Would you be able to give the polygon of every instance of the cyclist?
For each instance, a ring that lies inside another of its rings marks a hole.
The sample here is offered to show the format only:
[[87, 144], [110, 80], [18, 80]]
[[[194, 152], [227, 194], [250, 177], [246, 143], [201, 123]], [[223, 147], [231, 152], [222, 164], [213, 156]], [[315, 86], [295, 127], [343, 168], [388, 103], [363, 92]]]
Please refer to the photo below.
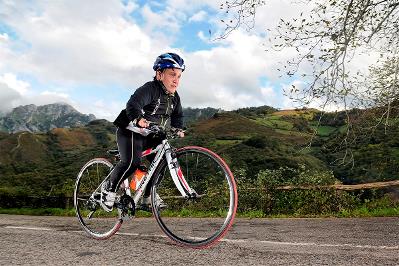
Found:
[[[108, 212], [112, 210], [116, 195], [115, 191], [120, 181], [131, 175], [141, 165], [141, 155], [143, 150], [158, 145], [161, 140], [157, 139], [150, 135], [146, 137], [125, 128], [131, 122], [137, 126], [145, 128], [149, 126], [149, 122], [155, 122], [165, 127], [170, 117], [170, 125], [175, 128], [179, 129], [183, 128], [183, 114], [179, 96], [177, 90], [182, 73], [185, 69], [184, 60], [178, 55], [174, 53], [165, 53], [157, 57], [154, 63], [153, 68], [155, 75], [153, 80], [146, 83], [135, 91], [127, 103], [126, 108], [122, 110], [114, 122], [117, 127], [116, 135], [116, 139], [120, 155], [120, 160], [114, 168], [111, 173], [108, 180], [104, 182], [101, 188], [101, 206]], [[148, 189], [144, 192], [143, 205], [150, 205], [150, 186], [147, 186]], [[177, 133], [180, 137], [184, 137], [184, 132], [181, 130]]]

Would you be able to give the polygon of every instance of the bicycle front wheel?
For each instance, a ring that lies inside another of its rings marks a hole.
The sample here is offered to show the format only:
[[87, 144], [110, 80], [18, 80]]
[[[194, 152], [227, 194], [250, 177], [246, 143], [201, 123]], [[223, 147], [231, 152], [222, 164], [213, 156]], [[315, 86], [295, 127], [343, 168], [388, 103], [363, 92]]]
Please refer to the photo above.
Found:
[[76, 181], [74, 195], [74, 205], [78, 219], [84, 230], [92, 237], [98, 239], [107, 239], [118, 231], [122, 223], [118, 209], [114, 208], [110, 213], [103, 210], [99, 203], [101, 195], [101, 185], [110, 172], [113, 166], [112, 163], [105, 159], [101, 158], [95, 158], [85, 164], [79, 173]]
[[160, 227], [168, 237], [178, 244], [194, 248], [205, 248], [215, 243], [223, 237], [232, 224], [237, 208], [237, 190], [234, 178], [228, 166], [218, 155], [207, 149], [201, 147], [191, 146], [176, 150], [176, 156], [181, 170], [187, 183], [196, 193], [196, 197], [189, 199], [183, 197], [174, 184], [165, 160], [163, 161], [152, 188], [152, 205], [154, 215]]

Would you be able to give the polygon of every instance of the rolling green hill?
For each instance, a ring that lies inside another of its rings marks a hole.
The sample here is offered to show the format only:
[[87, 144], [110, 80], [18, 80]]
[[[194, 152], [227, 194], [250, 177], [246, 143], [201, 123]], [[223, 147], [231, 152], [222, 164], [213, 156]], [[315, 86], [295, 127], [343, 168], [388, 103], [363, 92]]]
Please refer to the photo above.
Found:
[[[189, 126], [186, 138], [176, 141], [175, 146], [190, 145], [200, 145], [214, 150], [227, 160], [234, 173], [245, 172], [247, 179], [256, 179], [258, 174], [265, 170], [276, 170], [284, 168], [296, 169], [303, 168], [321, 171], [333, 171], [335, 178], [349, 184], [399, 179], [399, 126], [395, 120], [387, 132], [384, 127], [376, 127], [372, 134], [358, 134], [348, 153], [348, 148], [342, 144], [346, 134], [345, 114], [337, 113], [321, 115], [319, 111], [313, 109], [295, 110], [278, 110], [265, 106], [255, 108], [245, 108], [229, 112], [217, 112], [210, 118], [203, 117]], [[95, 120], [84, 126], [69, 128], [56, 128], [44, 133], [21, 132], [13, 134], [0, 132], [0, 194], [27, 195], [71, 195], [76, 175], [85, 162], [94, 157], [106, 157], [106, 149], [115, 148], [114, 126], [106, 120]], [[347, 161], [344, 153], [353, 155], [355, 164]], [[306, 147], [311, 140], [312, 147]], [[343, 161], [348, 164], [338, 164]], [[211, 113], [205, 113], [209, 117]]]

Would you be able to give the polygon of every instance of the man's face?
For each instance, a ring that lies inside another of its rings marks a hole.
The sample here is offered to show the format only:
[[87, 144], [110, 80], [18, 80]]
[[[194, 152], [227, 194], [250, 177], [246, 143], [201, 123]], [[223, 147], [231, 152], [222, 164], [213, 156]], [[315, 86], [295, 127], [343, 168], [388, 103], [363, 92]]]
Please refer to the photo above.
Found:
[[179, 84], [180, 78], [181, 78], [182, 70], [177, 68], [169, 68], [167, 69], [166, 69], [162, 72], [157, 72], [157, 76], [158, 80], [162, 81], [166, 89], [169, 93], [175, 93]]

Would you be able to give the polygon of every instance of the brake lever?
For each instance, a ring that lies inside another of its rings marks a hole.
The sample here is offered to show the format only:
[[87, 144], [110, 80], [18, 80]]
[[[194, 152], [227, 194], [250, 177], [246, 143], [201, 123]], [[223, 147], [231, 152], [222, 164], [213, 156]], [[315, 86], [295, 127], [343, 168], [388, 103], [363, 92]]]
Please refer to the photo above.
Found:
[[179, 137], [178, 132], [182, 132], [182, 133], [186, 134], [186, 130], [184, 129], [176, 128], [172, 127], [171, 126], [170, 131], [172, 134], [172, 138], [179, 138], [180, 136]]
[[155, 122], [151, 122], [148, 128], [146, 128], [156, 135], [162, 134], [166, 134], [165, 131], [164, 127]]

